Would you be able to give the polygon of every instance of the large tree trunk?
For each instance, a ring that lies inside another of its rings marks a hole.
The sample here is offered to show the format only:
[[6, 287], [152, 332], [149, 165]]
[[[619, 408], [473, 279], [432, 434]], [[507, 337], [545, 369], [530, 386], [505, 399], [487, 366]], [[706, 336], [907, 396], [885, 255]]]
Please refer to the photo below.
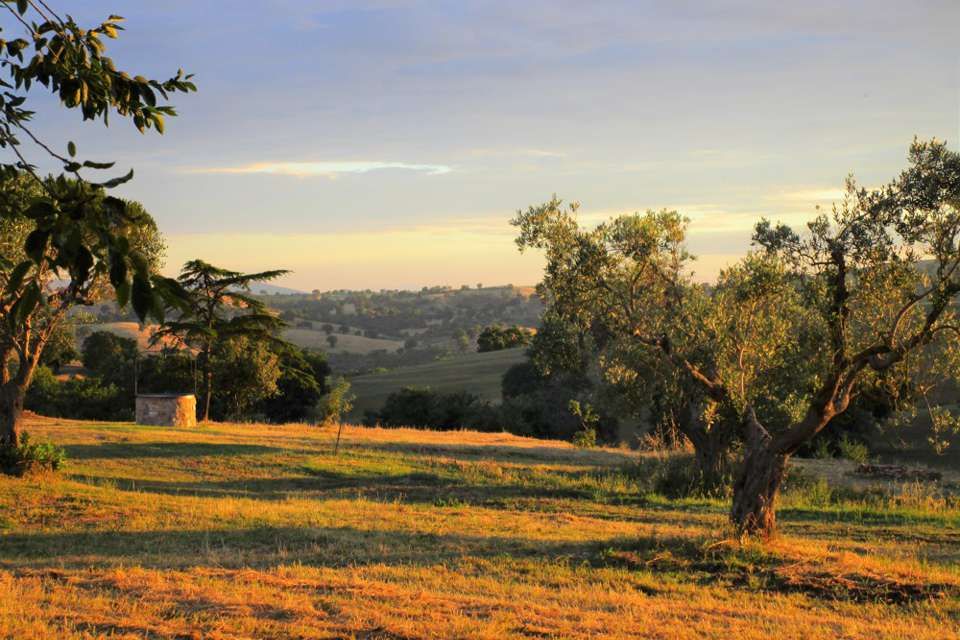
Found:
[[777, 453], [767, 440], [752, 447], [749, 451], [734, 485], [734, 492], [731, 513], [731, 519], [739, 536], [756, 536], [767, 539], [776, 534], [776, 503], [786, 471], [786, 466], [789, 456]]
[[24, 403], [25, 389], [11, 381], [0, 386], [0, 447], [17, 446], [20, 441], [21, 423]]

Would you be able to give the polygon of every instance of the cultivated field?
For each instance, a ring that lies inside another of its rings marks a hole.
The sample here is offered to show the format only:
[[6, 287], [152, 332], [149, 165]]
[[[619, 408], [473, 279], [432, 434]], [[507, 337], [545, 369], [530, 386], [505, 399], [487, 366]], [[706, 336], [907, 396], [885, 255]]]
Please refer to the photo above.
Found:
[[346, 428], [339, 456], [332, 456], [333, 428], [217, 425], [189, 430], [41, 420], [29, 426], [32, 435], [68, 445], [71, 463], [61, 476], [0, 481], [0, 638], [542, 638], [565, 637], [703, 638], [956, 638], [960, 614], [960, 514], [955, 503], [918, 486], [838, 499], [823, 487], [788, 492], [781, 511], [783, 537], [767, 546], [740, 545], [726, 538], [725, 504], [709, 501], [670, 501], [650, 491], [649, 477], [659, 464], [655, 458], [616, 450], [586, 450], [499, 434]]
[[352, 390], [357, 397], [352, 417], [362, 417], [365, 410], [376, 410], [381, 408], [388, 395], [406, 386], [427, 387], [442, 393], [467, 391], [492, 402], [499, 402], [501, 398], [501, 378], [508, 368], [525, 360], [525, 347], [484, 353], [474, 353], [427, 364], [402, 367], [382, 373], [357, 376], [350, 379]]

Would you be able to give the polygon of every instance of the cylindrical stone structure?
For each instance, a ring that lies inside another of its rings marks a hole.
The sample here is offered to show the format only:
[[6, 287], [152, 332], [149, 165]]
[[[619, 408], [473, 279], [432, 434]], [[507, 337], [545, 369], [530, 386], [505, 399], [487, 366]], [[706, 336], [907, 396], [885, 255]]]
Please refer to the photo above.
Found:
[[138, 394], [136, 398], [136, 423], [143, 425], [190, 427], [196, 426], [196, 397], [192, 394]]

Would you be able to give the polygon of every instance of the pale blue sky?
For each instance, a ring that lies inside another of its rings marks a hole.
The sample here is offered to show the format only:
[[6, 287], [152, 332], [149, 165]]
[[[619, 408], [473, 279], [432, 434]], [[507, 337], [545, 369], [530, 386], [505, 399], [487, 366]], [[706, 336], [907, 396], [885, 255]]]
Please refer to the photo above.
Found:
[[647, 208], [675, 207], [693, 217], [691, 245], [701, 256], [704, 277], [748, 246], [750, 224], [761, 214], [800, 222], [833, 195], [851, 170], [868, 185], [888, 179], [901, 168], [912, 136], [945, 138], [957, 148], [960, 2], [573, 2], [259, 1], [255, 2], [92, 0], [71, 11], [86, 21], [122, 13], [128, 29], [114, 46], [114, 58], [125, 68], [164, 77], [180, 66], [196, 74], [200, 93], [174, 99], [180, 113], [162, 138], [115, 124], [108, 131], [44, 108], [37, 118], [50, 139], [76, 139], [84, 153], [136, 168], [137, 177], [122, 193], [145, 203], [169, 238], [171, 268], [190, 257], [203, 257], [239, 270], [286, 266], [297, 271], [284, 283], [301, 288], [391, 287], [471, 283], [532, 283], [539, 278], [540, 258], [516, 254], [508, 221], [515, 210], [557, 195], [581, 201], [587, 220]]

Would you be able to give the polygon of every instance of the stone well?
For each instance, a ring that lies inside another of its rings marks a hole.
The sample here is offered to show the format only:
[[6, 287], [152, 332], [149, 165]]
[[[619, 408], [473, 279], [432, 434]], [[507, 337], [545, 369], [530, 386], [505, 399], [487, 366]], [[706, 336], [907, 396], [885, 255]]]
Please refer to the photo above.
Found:
[[192, 394], [141, 394], [136, 396], [136, 424], [153, 425], [186, 427], [196, 426], [196, 397]]

